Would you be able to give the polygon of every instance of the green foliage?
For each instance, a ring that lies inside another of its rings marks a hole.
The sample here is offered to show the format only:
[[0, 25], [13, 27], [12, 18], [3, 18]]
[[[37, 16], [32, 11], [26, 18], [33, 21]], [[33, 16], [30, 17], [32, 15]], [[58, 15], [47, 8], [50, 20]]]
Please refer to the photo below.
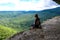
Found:
[[[0, 35], [0, 40], [2, 40], [6, 38], [11, 36], [12, 35], [13, 35], [17, 32], [23, 31], [29, 29], [29, 27], [27, 27], [31, 24], [30, 23], [32, 16], [32, 14], [22, 14], [24, 15], [20, 15], [16, 17], [12, 18], [8, 17], [10, 18], [5, 17], [7, 18], [2, 17], [4, 18], [0, 19], [0, 32], [1, 30]], [[27, 16], [28, 16], [28, 17], [27, 18]], [[26, 17], [26, 18], [25, 19], [25, 17]], [[3, 25], [3, 26], [2, 27], [2, 25]], [[14, 30], [13, 31], [13, 29], [14, 29]], [[2, 30], [3, 30], [3, 31], [2, 32]], [[16, 30], [16, 31], [15, 32], [15, 30]]]
[[[29, 28], [28, 25], [29, 27], [32, 23], [33, 22], [29, 22], [33, 20], [33, 14], [23, 14], [18, 16], [17, 16], [13, 18], [4, 18], [0, 20], [0, 24], [14, 29], [20, 31], [22, 31], [22, 28], [24, 30]], [[14, 16], [14, 15], [13, 14], [13, 16]]]
[[6, 39], [6, 38], [11, 36], [17, 32], [18, 31], [13, 30], [15, 29], [10, 28], [0, 25], [0, 40], [2, 40]]

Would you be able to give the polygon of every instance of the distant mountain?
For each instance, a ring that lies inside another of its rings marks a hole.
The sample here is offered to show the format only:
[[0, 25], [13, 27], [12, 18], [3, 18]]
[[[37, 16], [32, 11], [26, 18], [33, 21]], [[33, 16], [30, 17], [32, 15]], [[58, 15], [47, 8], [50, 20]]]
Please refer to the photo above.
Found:
[[46, 12], [55, 13], [60, 13], [60, 7], [57, 7], [57, 8], [45, 10], [41, 11], [41, 12], [45, 12], [44, 11]]
[[59, 12], [60, 11], [60, 7], [56, 7], [58, 8], [49, 9], [37, 11], [32, 11], [34, 10], [30, 11], [22, 11], [20, 12], [29, 13], [35, 13], [40, 12], [38, 13], [43, 12], [48, 12], [46, 11], [51, 12]]

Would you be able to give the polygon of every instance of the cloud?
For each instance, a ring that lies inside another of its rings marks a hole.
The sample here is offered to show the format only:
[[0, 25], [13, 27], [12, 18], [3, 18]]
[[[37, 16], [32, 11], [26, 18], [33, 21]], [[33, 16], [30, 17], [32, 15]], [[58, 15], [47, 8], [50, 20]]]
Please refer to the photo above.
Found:
[[30, 0], [0, 0], [0, 10], [27, 10], [25, 11], [32, 10], [38, 10], [49, 9], [54, 8], [60, 6], [58, 4], [51, 0], [32, 0], [34, 1]]
[[10, 1], [8, 0], [0, 0], [0, 4], [3, 3], [8, 3]]
[[0, 5], [1, 6], [7, 6], [11, 7], [15, 5], [12, 3], [3, 3], [1, 4]]

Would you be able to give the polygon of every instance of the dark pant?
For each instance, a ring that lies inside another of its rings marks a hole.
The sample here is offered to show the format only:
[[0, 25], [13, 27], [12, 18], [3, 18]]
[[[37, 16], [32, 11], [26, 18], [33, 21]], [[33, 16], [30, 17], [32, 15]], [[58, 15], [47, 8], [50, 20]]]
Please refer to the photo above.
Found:
[[30, 26], [34, 27], [32, 28], [35, 29], [33, 28], [38, 28], [42, 29], [41, 25], [36, 25], [34, 24]]

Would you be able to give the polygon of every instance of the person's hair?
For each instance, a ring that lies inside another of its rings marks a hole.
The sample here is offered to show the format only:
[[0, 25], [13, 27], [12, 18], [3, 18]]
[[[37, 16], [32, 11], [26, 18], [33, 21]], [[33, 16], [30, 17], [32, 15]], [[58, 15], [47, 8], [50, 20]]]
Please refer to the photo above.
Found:
[[34, 14], [36, 15], [34, 16], [38, 18], [38, 14]]

